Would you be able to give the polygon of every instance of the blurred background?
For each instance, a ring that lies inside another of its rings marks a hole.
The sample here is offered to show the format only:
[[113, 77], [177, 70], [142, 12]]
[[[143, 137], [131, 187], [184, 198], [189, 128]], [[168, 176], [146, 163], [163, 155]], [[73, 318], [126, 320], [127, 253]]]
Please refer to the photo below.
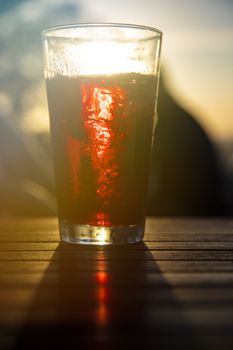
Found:
[[[135, 0], [0, 0], [0, 175], [0, 215], [52, 215], [56, 213], [56, 207], [49, 135], [49, 121], [42, 65], [41, 39], [40, 34], [43, 29], [62, 24], [82, 22], [126, 22], [153, 26], [163, 31], [164, 37], [162, 53], [162, 73], [166, 88], [166, 92], [187, 115], [193, 116], [212, 144], [217, 156], [224, 184], [224, 195], [227, 199], [229, 208], [225, 213], [230, 216], [232, 211], [233, 136], [233, 0], [227, 0]], [[175, 210], [166, 212], [166, 208], [157, 214], [167, 215], [177, 214]], [[205, 215], [209, 211], [204, 211], [196, 214]], [[179, 215], [186, 214], [181, 211]]]

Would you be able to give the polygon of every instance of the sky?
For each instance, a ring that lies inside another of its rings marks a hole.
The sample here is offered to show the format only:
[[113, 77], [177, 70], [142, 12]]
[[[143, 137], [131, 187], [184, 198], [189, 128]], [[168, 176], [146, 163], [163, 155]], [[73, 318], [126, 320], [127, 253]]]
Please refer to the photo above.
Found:
[[193, 113], [213, 138], [219, 141], [233, 138], [233, 1], [229, 0], [133, 0], [81, 0], [84, 20], [91, 20], [113, 22], [122, 22], [142, 24], [152, 26], [162, 30], [163, 34], [162, 62], [171, 92], [184, 107]]

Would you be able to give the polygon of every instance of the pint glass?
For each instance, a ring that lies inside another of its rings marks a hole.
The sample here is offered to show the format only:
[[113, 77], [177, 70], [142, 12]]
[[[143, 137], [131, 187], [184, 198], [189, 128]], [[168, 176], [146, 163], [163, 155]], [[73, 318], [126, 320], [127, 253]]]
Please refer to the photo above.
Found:
[[128, 243], [137, 242], [143, 240], [146, 212], [147, 190], [151, 151], [156, 117], [156, 106], [162, 33], [158, 29], [143, 26], [124, 24], [79, 24], [51, 28], [42, 33], [44, 57], [44, 67], [48, 100], [57, 192], [60, 234], [63, 241], [74, 243], [103, 244]]

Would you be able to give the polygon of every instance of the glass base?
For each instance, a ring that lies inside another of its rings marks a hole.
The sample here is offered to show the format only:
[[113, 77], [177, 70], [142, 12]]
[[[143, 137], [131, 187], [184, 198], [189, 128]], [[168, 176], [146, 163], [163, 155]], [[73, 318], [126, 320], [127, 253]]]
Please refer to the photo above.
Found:
[[67, 221], [60, 221], [59, 223], [61, 240], [68, 243], [81, 244], [99, 245], [114, 244], [126, 244], [139, 242], [143, 240], [144, 232], [144, 225], [115, 226], [110, 227], [102, 226], [80, 225], [68, 223]]

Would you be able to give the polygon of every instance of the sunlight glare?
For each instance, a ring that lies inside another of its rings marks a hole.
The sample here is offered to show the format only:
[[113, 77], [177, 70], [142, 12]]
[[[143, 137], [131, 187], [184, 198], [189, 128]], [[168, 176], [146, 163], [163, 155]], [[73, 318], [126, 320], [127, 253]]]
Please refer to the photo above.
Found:
[[77, 46], [75, 45], [70, 45], [65, 48], [65, 57], [69, 63], [67, 66], [72, 66], [72, 75], [80, 74], [81, 75], [113, 74], [132, 72], [145, 72], [146, 68], [145, 63], [139, 61], [140, 51], [136, 42], [130, 43], [129, 42], [121, 43], [110, 41], [94, 41], [92, 42], [84, 42]]

